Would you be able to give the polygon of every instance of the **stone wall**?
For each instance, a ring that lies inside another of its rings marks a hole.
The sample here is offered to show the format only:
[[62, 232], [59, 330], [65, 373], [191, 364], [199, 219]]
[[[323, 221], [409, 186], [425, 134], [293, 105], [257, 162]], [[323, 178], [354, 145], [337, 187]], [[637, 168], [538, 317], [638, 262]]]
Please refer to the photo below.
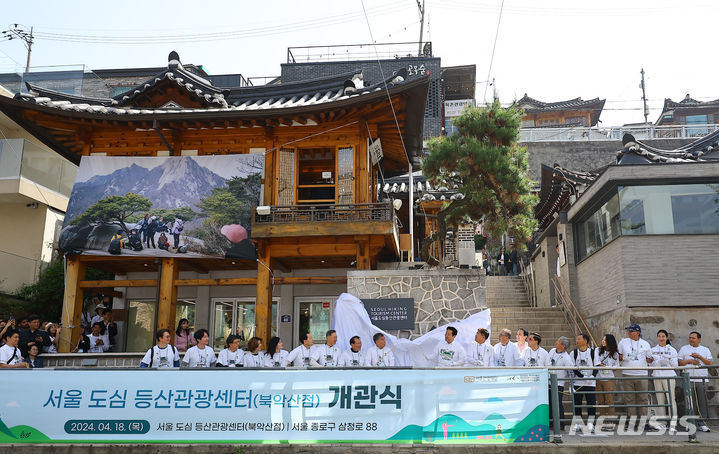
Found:
[[[622, 149], [622, 141], [606, 141], [588, 141], [582, 142], [578, 141], [544, 142], [524, 142], [520, 144], [527, 147], [529, 154], [530, 176], [534, 181], [540, 181], [542, 164], [553, 167], [555, 163], [572, 170], [590, 170], [616, 163], [616, 152]], [[643, 143], [663, 149], [673, 149], [684, 145], [692, 141], [692, 139], [663, 139], [659, 140], [642, 140]]]
[[415, 328], [411, 330], [395, 330], [390, 333], [400, 337], [414, 339], [441, 325], [464, 319], [473, 314], [487, 308], [486, 299], [486, 276], [482, 270], [470, 270], [451, 269], [447, 270], [396, 270], [348, 271], [347, 292], [359, 298], [413, 298], [415, 309]]

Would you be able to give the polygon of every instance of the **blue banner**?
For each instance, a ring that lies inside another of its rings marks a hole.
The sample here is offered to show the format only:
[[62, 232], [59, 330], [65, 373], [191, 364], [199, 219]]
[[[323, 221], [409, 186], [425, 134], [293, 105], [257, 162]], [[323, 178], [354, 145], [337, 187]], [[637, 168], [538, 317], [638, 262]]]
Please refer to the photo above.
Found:
[[176, 443], [209, 442], [247, 443], [267, 442], [438, 443], [502, 443], [548, 441], [547, 369], [345, 369], [289, 370], [107, 370], [85, 371], [55, 370], [14, 370], [0, 373], [0, 388], [11, 392], [4, 393], [0, 423], [0, 443], [107, 442], [139, 443], [156, 442]]

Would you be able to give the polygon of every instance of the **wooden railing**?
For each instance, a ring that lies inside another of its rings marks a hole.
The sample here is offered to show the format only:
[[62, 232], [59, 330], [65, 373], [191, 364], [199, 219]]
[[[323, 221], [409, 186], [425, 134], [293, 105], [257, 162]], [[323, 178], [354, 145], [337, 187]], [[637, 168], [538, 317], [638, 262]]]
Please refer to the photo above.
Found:
[[394, 221], [394, 211], [391, 203], [373, 203], [369, 204], [354, 204], [348, 205], [320, 204], [293, 206], [271, 206], [269, 215], [259, 215], [253, 208], [253, 224], [259, 225], [264, 224], [280, 224], [326, 222], [338, 222]]

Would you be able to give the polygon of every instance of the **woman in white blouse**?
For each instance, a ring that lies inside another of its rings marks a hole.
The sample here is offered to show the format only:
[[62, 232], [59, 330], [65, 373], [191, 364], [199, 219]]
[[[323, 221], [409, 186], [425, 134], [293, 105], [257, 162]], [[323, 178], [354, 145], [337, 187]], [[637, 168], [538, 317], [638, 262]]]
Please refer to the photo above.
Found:
[[[613, 371], [609, 370], [599, 370], [596, 381], [597, 403], [600, 415], [611, 416], [615, 416], [614, 399], [615, 382], [610, 379], [614, 377]], [[619, 366], [619, 357], [616, 338], [612, 334], [607, 334], [602, 338], [601, 347], [597, 348], [594, 360], [596, 366], [605, 367], [615, 367]], [[601, 393], [606, 392], [606, 394]]]
[[[652, 348], [652, 355], [655, 360], [652, 366], [661, 367], [674, 368], [678, 367], [678, 355], [677, 351], [670, 343], [668, 336], [668, 332], [661, 328], [657, 333], [657, 340], [658, 344]], [[672, 418], [670, 422], [670, 432], [676, 432], [676, 424], [677, 412], [675, 400], [675, 379], [662, 379], [654, 381], [655, 394], [658, 405], [665, 405], [669, 404], [669, 416]], [[676, 377], [676, 372], [672, 369], [666, 370], [655, 370], [651, 373], [653, 377]], [[668, 417], [667, 407], [661, 407], [657, 407], [655, 413], [657, 417]]]
[[245, 354], [243, 359], [243, 363], [244, 367], [264, 367], [265, 361], [265, 354], [261, 351], [262, 345], [262, 340], [258, 337], [252, 337], [248, 342], [247, 352]]
[[279, 337], [274, 337], [270, 340], [265, 356], [265, 367], [286, 367], [288, 364], [287, 358], [289, 354], [286, 350], [283, 349], [283, 343]]

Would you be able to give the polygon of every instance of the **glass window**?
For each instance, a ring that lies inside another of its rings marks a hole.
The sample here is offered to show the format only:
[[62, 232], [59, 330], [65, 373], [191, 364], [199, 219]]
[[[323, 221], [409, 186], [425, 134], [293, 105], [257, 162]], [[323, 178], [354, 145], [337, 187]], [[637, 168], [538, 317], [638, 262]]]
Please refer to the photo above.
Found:
[[576, 231], [579, 261], [586, 257], [620, 235], [671, 234], [719, 234], [719, 183], [656, 185], [636, 186], [620, 186], [616, 195], [611, 197], [602, 207], [576, 224]]
[[577, 227], [578, 249], [579, 258], [580, 260], [596, 251], [620, 235], [619, 210], [618, 196], [615, 194], [596, 211], [579, 223]]
[[[240, 346], [244, 348], [251, 337], [255, 336], [256, 322], [255, 301], [227, 300], [217, 300], [215, 303], [215, 312], [213, 338], [213, 347], [217, 350], [224, 348], [227, 337], [233, 333], [240, 336]], [[273, 299], [271, 311], [271, 330], [272, 336], [277, 336], [277, 301]], [[265, 347], [269, 340], [263, 339]]]
[[189, 324], [189, 329], [193, 331], [195, 330], [195, 302], [191, 300], [178, 300], [177, 304], [175, 322], [175, 327], [179, 326], [179, 321], [182, 319], [187, 319]]
[[213, 347], [215, 350], [219, 350], [223, 349], [227, 338], [232, 331], [233, 321], [233, 301], [215, 301], [214, 316], [214, 326], [212, 342]]
[[126, 350], [128, 352], [146, 352], [149, 348], [155, 344], [154, 339], [154, 333], [156, 313], [156, 301], [129, 301]]
[[310, 332], [316, 344], [317, 343], [325, 343], [325, 333], [330, 329], [331, 311], [331, 302], [327, 301], [313, 302], [299, 302], [299, 333]]
[[297, 203], [335, 203], [335, 151], [331, 148], [314, 148], [298, 150], [297, 189]]
[[709, 132], [707, 125], [707, 115], [693, 115], [689, 116], [686, 116], [686, 125], [704, 125], [702, 126], [693, 126], [687, 129], [687, 134], [691, 136], [703, 136], [708, 134]]

